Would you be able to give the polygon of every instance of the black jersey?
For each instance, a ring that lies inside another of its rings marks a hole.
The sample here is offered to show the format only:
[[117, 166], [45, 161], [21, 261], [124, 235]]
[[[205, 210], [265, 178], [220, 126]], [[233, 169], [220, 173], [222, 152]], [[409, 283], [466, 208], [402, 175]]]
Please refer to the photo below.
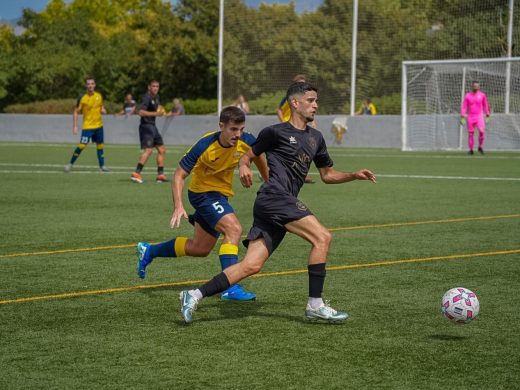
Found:
[[290, 194], [297, 197], [300, 190], [308, 173], [312, 160], [317, 168], [332, 167], [333, 163], [328, 153], [326, 145], [322, 135], [319, 131], [309, 126], [304, 130], [295, 129], [288, 121], [265, 128], [259, 133], [257, 140], [251, 148], [256, 156], [266, 152], [269, 169], [269, 180], [262, 185], [259, 192], [279, 194]]
[[[158, 107], [160, 104], [159, 95], [151, 96], [149, 92], [148, 92], [143, 95], [141, 104], [140, 109], [151, 112], [156, 112]], [[140, 125], [155, 125], [156, 116], [142, 116], [140, 120]]]

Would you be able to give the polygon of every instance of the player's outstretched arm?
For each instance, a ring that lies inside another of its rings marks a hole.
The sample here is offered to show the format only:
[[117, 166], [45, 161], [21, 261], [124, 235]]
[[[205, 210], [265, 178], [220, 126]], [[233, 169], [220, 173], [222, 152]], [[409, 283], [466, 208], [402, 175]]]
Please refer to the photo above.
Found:
[[263, 180], [265, 183], [269, 178], [269, 170], [265, 153], [259, 156], [255, 156], [252, 160], [258, 169]]
[[373, 172], [367, 169], [362, 169], [358, 171], [354, 172], [344, 172], [335, 170], [333, 167], [327, 167], [323, 168], [319, 168], [320, 177], [323, 182], [327, 184], [338, 184], [352, 181], [357, 180], [368, 180], [376, 184], [376, 177]]
[[188, 215], [184, 208], [182, 200], [182, 194], [184, 186], [184, 182], [189, 173], [179, 166], [175, 172], [174, 178], [172, 182], [172, 192], [174, 204], [174, 210], [170, 222], [170, 228], [179, 228], [182, 218], [188, 219]]
[[252, 160], [257, 157], [253, 152], [251, 148], [247, 153], [243, 155], [239, 161], [239, 173], [240, 181], [244, 188], [248, 188], [252, 186], [253, 182], [253, 175], [250, 166]]

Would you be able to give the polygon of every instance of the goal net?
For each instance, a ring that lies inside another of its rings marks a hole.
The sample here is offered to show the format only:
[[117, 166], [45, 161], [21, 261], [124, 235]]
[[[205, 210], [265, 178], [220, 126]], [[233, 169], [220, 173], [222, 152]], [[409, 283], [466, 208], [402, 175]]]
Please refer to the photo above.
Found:
[[467, 144], [467, 129], [459, 123], [461, 106], [464, 95], [470, 91], [471, 81], [479, 81], [481, 90], [486, 93], [491, 112], [491, 119], [486, 125], [486, 139], [485, 148], [489, 150], [520, 150], [520, 57], [504, 58], [468, 60], [418, 61], [404, 61], [402, 68], [402, 150], [458, 150], [465, 149]]

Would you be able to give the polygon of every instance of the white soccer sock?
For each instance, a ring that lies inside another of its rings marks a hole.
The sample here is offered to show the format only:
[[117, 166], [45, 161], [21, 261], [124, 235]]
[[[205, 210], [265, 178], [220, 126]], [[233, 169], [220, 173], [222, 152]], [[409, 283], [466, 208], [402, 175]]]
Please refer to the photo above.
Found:
[[193, 297], [199, 301], [204, 297], [199, 289], [196, 290], [190, 290], [188, 291], [190, 295], [194, 296]]
[[316, 309], [324, 305], [323, 299], [321, 297], [319, 298], [308, 297], [308, 305], [310, 305], [312, 309]]

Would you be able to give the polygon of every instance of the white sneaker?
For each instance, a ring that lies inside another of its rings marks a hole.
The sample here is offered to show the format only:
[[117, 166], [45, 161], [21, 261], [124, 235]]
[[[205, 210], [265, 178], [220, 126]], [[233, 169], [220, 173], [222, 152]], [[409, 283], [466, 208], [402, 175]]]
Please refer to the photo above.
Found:
[[65, 173], [69, 173], [72, 169], [72, 164], [70, 163], [64, 166], [64, 171]]
[[323, 305], [315, 309], [314, 309], [308, 304], [306, 308], [305, 313], [306, 318], [313, 321], [322, 320], [333, 323], [336, 322], [340, 322], [346, 320], [350, 315], [346, 312], [340, 312], [335, 310], [329, 306], [328, 302], [325, 302]]

